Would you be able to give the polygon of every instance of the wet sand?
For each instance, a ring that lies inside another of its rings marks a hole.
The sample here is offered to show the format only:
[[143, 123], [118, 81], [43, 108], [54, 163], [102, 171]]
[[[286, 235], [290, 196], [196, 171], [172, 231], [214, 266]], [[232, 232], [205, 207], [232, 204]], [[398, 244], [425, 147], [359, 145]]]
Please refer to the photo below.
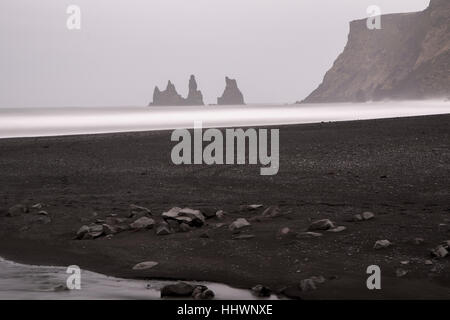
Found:
[[[170, 159], [172, 144], [169, 131], [39, 138], [1, 139], [0, 147], [0, 256], [22, 263], [66, 266], [76, 264], [85, 269], [122, 278], [149, 279], [178, 279], [219, 282], [242, 288], [264, 283], [277, 291], [312, 276], [323, 276], [328, 280], [314, 291], [302, 293], [304, 299], [337, 298], [358, 298], [448, 299], [450, 295], [449, 258], [433, 260], [433, 265], [426, 265], [425, 260], [430, 259], [429, 249], [450, 238], [450, 115], [298, 125], [280, 127], [280, 170], [277, 176], [259, 176], [259, 165], [175, 166]], [[207, 225], [189, 232], [158, 237], [153, 230], [136, 232], [125, 231], [109, 239], [74, 240], [75, 233], [83, 225], [109, 215], [128, 216], [130, 203], [150, 208], [156, 221], [162, 213], [174, 206], [187, 207], [208, 211], [223, 210], [227, 212], [224, 220], [208, 219]], [[348, 229], [340, 233], [325, 232], [321, 238], [306, 239], [291, 237], [280, 239], [276, 235], [281, 228], [288, 227], [298, 233], [305, 231], [313, 220], [327, 218]], [[52, 222], [47, 224], [37, 223], [34, 212], [13, 217], [6, 217], [7, 208], [19, 203], [28, 204], [42, 203]], [[279, 206], [282, 215], [268, 219], [254, 219], [263, 211], [242, 212], [239, 205], [256, 203]], [[251, 220], [251, 227], [241, 232], [256, 236], [247, 240], [235, 240], [226, 225], [218, 227], [218, 223], [228, 224], [241, 217]], [[369, 291], [366, 286], [366, 268], [374, 263], [382, 269], [382, 291]], [[348, 221], [354, 214], [372, 210], [376, 219], [357, 223]], [[149, 260], [159, 262], [159, 266], [143, 271], [132, 271], [136, 263]], [[372, 249], [376, 240], [387, 239], [393, 243], [392, 247], [380, 250]], [[400, 279], [395, 275], [398, 268], [406, 269], [409, 273]], [[421, 245], [414, 244], [413, 239], [419, 237], [425, 240]], [[210, 238], [202, 237], [206, 231]]]

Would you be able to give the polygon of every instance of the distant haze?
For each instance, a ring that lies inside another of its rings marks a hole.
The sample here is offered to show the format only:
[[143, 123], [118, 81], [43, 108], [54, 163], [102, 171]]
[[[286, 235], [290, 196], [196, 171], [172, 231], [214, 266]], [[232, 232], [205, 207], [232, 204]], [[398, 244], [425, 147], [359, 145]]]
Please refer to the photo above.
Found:
[[[147, 105], [151, 101], [154, 85], [165, 88], [168, 79], [172, 80], [180, 94], [187, 94], [189, 75], [195, 74], [206, 103], [216, 103], [216, 98], [222, 94], [226, 75], [237, 79], [247, 103], [287, 103], [302, 99], [317, 87], [337, 56], [343, 49], [347, 39], [349, 21], [366, 17], [366, 8], [370, 5], [378, 5], [384, 13], [419, 11], [427, 7], [430, 0], [193, 0], [0, 0], [0, 107], [103, 106]], [[66, 27], [66, 7], [72, 4], [80, 6], [82, 15], [80, 31], [69, 31]]]

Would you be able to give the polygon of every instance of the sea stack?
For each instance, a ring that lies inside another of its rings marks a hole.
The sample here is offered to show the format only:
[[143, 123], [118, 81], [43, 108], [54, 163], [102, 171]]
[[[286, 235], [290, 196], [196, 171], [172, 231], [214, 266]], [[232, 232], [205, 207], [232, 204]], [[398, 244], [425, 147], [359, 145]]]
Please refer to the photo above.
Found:
[[201, 91], [197, 90], [197, 83], [194, 75], [190, 75], [189, 86], [189, 92], [185, 102], [187, 106], [188, 105], [204, 105], [203, 98]]
[[204, 105], [203, 100], [203, 96], [201, 91], [197, 90], [197, 85], [196, 80], [194, 75], [191, 75], [189, 82], [189, 92], [187, 98], [183, 98], [177, 91], [175, 87], [169, 79], [167, 86], [166, 91], [160, 91], [157, 85], [154, 90], [153, 97], [153, 102], [149, 105], [154, 106], [171, 106]]
[[226, 78], [226, 87], [224, 92], [222, 96], [218, 98], [218, 102], [217, 100], [218, 105], [243, 105], [245, 104], [243, 95], [241, 91], [239, 89], [237, 85], [237, 81], [235, 79], [231, 79], [227, 77]]

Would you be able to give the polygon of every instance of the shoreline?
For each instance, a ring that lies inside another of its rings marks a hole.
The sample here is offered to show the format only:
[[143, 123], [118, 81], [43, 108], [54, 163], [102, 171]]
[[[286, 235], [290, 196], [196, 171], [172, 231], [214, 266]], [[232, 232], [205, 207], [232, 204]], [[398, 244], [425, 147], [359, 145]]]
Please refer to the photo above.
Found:
[[[211, 281], [247, 289], [258, 284], [269, 286], [277, 291], [313, 276], [323, 276], [327, 280], [314, 291], [302, 293], [302, 297], [309, 299], [338, 298], [359, 298], [448, 299], [450, 278], [443, 270], [449, 267], [449, 259], [433, 260], [433, 266], [425, 265], [430, 249], [450, 238], [448, 229], [439, 225], [448, 223], [450, 211], [449, 191], [450, 149], [450, 115], [428, 116], [276, 126], [280, 129], [280, 173], [273, 177], [261, 177], [257, 166], [173, 166], [170, 161], [170, 131], [112, 133], [91, 135], [17, 138], [0, 139], [0, 256], [21, 263], [64, 266], [76, 264], [85, 269], [122, 278]], [[129, 216], [131, 203], [151, 209], [154, 220], [160, 219], [160, 214], [176, 206], [208, 211], [225, 210], [225, 219], [207, 219], [207, 225], [189, 232], [157, 237], [154, 230], [121, 232], [110, 239], [72, 240], [82, 225], [112, 214], [122, 217]], [[328, 219], [348, 228], [340, 234], [324, 232], [321, 238], [303, 239], [296, 237], [279, 238], [278, 230], [287, 227], [297, 234], [304, 232], [313, 220]], [[19, 203], [33, 204], [42, 203], [51, 221], [46, 224], [36, 223], [35, 213], [5, 217], [7, 209]], [[366, 269], [371, 264], [379, 264], [383, 271], [384, 289], [378, 293], [366, 290]], [[226, 226], [238, 218], [247, 218], [252, 227], [240, 233], [254, 235], [250, 240], [236, 240]], [[375, 219], [362, 223], [348, 222], [348, 218], [365, 211], [374, 212]], [[150, 260], [160, 263], [153, 269], [137, 272], [131, 269], [134, 264]], [[258, 219], [262, 212], [270, 206], [279, 206], [281, 215], [268, 219]], [[380, 251], [373, 249], [374, 241], [387, 238], [395, 245]], [[240, 205], [263, 203], [264, 208], [253, 211], [241, 211]], [[399, 278], [395, 275], [398, 268], [408, 269], [408, 275]], [[410, 242], [417, 237], [425, 238], [424, 245], [415, 245]], [[410, 263], [402, 267], [401, 260]]]

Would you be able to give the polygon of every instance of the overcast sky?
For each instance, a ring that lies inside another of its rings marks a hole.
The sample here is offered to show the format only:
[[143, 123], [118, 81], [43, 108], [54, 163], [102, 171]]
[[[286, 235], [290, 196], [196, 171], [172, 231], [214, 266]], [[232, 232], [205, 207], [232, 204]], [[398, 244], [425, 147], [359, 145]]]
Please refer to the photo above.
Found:
[[[214, 103], [223, 90], [226, 75], [237, 79], [248, 103], [287, 103], [302, 99], [318, 85], [338, 54], [342, 51], [347, 39], [349, 21], [366, 17], [366, 7], [374, 4], [379, 5], [384, 13], [418, 11], [427, 7], [429, 0], [70, 0], [0, 0], [0, 107], [33, 106], [103, 106], [146, 105], [151, 101], [154, 85], [165, 88], [168, 79], [172, 80], [181, 94], [186, 95], [189, 74], [195, 74], [206, 103]], [[66, 27], [66, 7], [73, 3], [81, 8], [81, 31], [69, 31]]]

